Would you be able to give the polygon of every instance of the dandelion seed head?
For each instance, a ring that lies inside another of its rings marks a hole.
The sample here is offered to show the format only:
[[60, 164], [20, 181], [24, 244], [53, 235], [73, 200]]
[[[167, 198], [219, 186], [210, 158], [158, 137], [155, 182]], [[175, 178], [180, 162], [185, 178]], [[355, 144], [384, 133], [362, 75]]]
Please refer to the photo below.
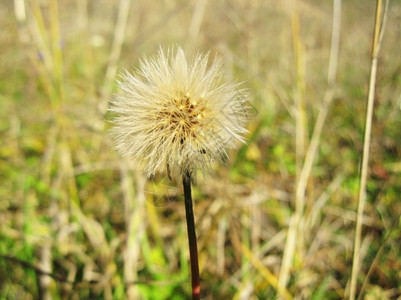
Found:
[[188, 61], [182, 49], [178, 47], [174, 49], [169, 49], [166, 54], [161, 48], [157, 57], [149, 59], [145, 58], [140, 61], [140, 65], [135, 74], [125, 72], [118, 83], [119, 91], [111, 100], [111, 110], [116, 115], [113, 121], [112, 133], [117, 151], [121, 154], [142, 163], [147, 176], [152, 176], [159, 172], [170, 172], [174, 177], [199, 169], [204, 171], [209, 169], [212, 161], [222, 161], [227, 155], [227, 149], [232, 148], [243, 142], [243, 134], [246, 133], [245, 124], [247, 117], [246, 92], [238, 88], [238, 84], [225, 82], [222, 73], [222, 64], [217, 58], [209, 64], [209, 55], [197, 54], [192, 61]]

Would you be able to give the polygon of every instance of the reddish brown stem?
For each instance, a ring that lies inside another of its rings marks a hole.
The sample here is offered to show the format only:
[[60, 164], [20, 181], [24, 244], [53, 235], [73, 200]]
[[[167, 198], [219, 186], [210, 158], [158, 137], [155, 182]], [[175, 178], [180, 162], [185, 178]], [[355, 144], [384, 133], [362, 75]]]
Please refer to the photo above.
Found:
[[192, 288], [192, 300], [200, 300], [200, 281], [198, 261], [197, 241], [196, 237], [195, 226], [191, 190], [191, 176], [190, 172], [186, 172], [183, 177], [183, 182], [185, 203], [186, 215], [187, 227], [189, 247], [190, 257], [191, 272]]

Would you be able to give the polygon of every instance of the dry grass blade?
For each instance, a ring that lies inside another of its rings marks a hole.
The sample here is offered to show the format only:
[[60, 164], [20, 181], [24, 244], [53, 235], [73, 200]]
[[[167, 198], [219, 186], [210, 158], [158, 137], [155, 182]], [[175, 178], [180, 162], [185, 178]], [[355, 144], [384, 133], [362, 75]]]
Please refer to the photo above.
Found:
[[[299, 173], [295, 194], [295, 212], [291, 219], [289, 227], [287, 240], [284, 252], [283, 260], [280, 272], [279, 283], [280, 287], [285, 287], [287, 284], [297, 242], [299, 243], [299, 238], [298, 234], [300, 224], [304, 217], [305, 200], [305, 196], [307, 185], [317, 153], [322, 132], [327, 116], [329, 109], [334, 97], [334, 91], [336, 79], [337, 67], [339, 49], [341, 22], [341, 0], [336, 0], [334, 3], [331, 46], [328, 76], [328, 88], [323, 99], [315, 125], [310, 143], [308, 147], [304, 158], [302, 167]], [[304, 105], [299, 105], [297, 114], [304, 115]], [[303, 127], [297, 122], [297, 137], [304, 135], [299, 131], [298, 127]], [[297, 148], [303, 147], [303, 143], [297, 141]], [[297, 158], [301, 155], [297, 150]], [[302, 137], [297, 140], [304, 140]], [[302, 244], [302, 237], [300, 243]]]
[[244, 245], [238, 241], [240, 244], [240, 249], [241, 251], [248, 260], [250, 260], [253, 265], [260, 273], [265, 279], [268, 283], [270, 285], [275, 288], [284, 299], [289, 300], [293, 299], [293, 298], [289, 292], [284, 288], [280, 287], [279, 283], [278, 282], [278, 278], [267, 268], [266, 268], [260, 260], [252, 254], [252, 252]]
[[99, 105], [100, 112], [103, 114], [106, 112], [108, 104], [108, 100], [110, 96], [112, 83], [117, 73], [117, 67], [118, 59], [120, 58], [121, 50], [123, 44], [127, 21], [130, 9], [131, 0], [120, 0], [117, 19], [114, 32], [113, 41], [110, 53], [105, 76], [103, 84], [102, 97], [101, 101]]
[[350, 285], [350, 300], [354, 300], [355, 298], [357, 286], [357, 277], [359, 273], [360, 258], [361, 238], [363, 220], [364, 208], [366, 200], [366, 187], [368, 175], [368, 169], [370, 146], [372, 126], [375, 92], [378, 56], [384, 32], [389, 1], [386, 1], [383, 14], [382, 13], [383, 0], [377, 0], [376, 15], [372, 48], [372, 54], [371, 69], [369, 85], [365, 123], [364, 142], [363, 146], [362, 161], [358, 199], [358, 207], [357, 218], [355, 228], [355, 235], [353, 261], [352, 271]]
[[[131, 165], [124, 159], [121, 163], [121, 189], [124, 196], [125, 221], [127, 236], [126, 248], [124, 255], [124, 279], [127, 286], [127, 295], [128, 299], [136, 299], [140, 296], [137, 285], [130, 284], [138, 280], [138, 262], [140, 254], [140, 244], [146, 228], [146, 223], [142, 220], [144, 215], [145, 205], [144, 188], [145, 180], [143, 176], [137, 172], [135, 172], [136, 193], [134, 193], [133, 186], [134, 181], [132, 177], [132, 173], [128, 166]], [[136, 199], [133, 195], [137, 195]]]

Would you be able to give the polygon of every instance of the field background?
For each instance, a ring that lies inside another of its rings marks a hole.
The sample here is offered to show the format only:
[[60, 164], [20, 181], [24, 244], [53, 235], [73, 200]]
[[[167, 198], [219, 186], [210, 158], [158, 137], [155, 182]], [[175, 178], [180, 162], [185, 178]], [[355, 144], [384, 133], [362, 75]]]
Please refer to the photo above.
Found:
[[[108, 101], [116, 89], [115, 80], [121, 71], [135, 68], [143, 55], [153, 56], [159, 48], [179, 44], [190, 54], [202, 50], [221, 57], [225, 64], [225, 76], [249, 89], [251, 107], [246, 146], [231, 152], [228, 162], [207, 176], [199, 175], [194, 188], [195, 209], [203, 299], [275, 299], [279, 282], [285, 282], [281, 294], [284, 299], [343, 299], [349, 296], [359, 183], [359, 166], [361, 161], [376, 1], [342, 1], [341, 16], [334, 13], [333, 1], [298, 1], [226, 0], [106, 1], [6, 0], [0, 4], [0, 299], [189, 299], [190, 282], [184, 205], [181, 188], [162, 176], [147, 181], [133, 163], [117, 157], [108, 134], [110, 116], [107, 111]], [[378, 66], [367, 191], [356, 295], [362, 299], [401, 299], [401, 25], [401, 1], [391, 1]], [[305, 160], [319, 114], [324, 122], [313, 159]], [[312, 162], [312, 168], [300, 197], [296, 193], [303, 167]], [[338, 56], [331, 42], [332, 28], [341, 33]]]

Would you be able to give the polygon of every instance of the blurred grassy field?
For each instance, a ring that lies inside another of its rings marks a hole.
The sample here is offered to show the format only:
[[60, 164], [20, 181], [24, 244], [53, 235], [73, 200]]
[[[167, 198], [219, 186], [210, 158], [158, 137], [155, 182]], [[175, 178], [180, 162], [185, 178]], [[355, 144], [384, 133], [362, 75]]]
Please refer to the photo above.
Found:
[[[333, 14], [333, 1], [223, 1], [182, 1], [96, 1], [16, 0], [0, 2], [0, 286], [0, 299], [189, 299], [190, 287], [185, 215], [181, 189], [164, 177], [146, 180], [134, 164], [117, 157], [107, 133], [110, 117], [107, 112], [108, 100], [115, 90], [115, 78], [120, 71], [137, 67], [139, 57], [154, 55], [160, 45], [166, 47], [178, 43], [189, 52], [208, 51], [224, 58], [227, 78], [243, 82], [250, 92], [251, 116], [247, 145], [231, 153], [228, 163], [208, 176], [199, 176], [194, 189], [195, 209], [203, 299], [275, 299], [280, 281], [285, 283], [281, 293], [284, 299], [340, 299], [348, 297], [352, 265], [358, 190], [375, 9], [375, 1], [343, 1], [341, 18]], [[401, 1], [391, 1], [379, 60], [365, 211], [357, 286], [358, 299], [401, 299], [401, 54]], [[300, 203], [295, 193], [311, 142], [313, 130], [322, 110], [327, 110], [312, 169]], [[341, 20], [339, 54], [335, 57], [331, 43], [333, 17]], [[290, 227], [296, 230], [293, 243], [286, 237]], [[335, 78], [327, 79], [330, 61], [334, 69]], [[295, 228], [291, 225], [297, 212], [299, 217]]]

